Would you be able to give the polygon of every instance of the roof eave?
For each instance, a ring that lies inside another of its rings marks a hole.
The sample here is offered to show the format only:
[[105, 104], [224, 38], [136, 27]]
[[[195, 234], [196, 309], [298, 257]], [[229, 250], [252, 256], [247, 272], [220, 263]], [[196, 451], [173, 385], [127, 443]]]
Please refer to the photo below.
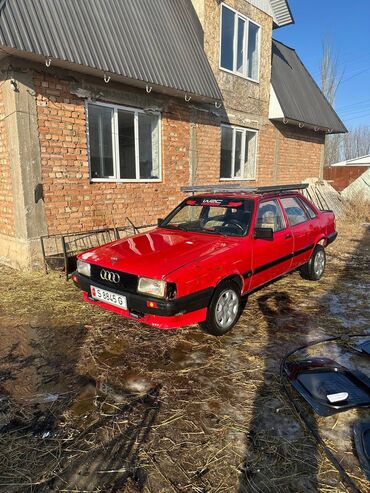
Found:
[[[148, 88], [149, 93], [152, 91], [156, 93], [164, 94], [179, 98], [184, 98], [188, 103], [192, 100], [204, 103], [219, 103], [224, 100], [220, 91], [218, 97], [209, 95], [193, 93], [192, 92], [167, 86], [158, 85], [150, 81], [132, 79], [124, 75], [115, 73], [105, 72], [101, 69], [54, 58], [50, 58], [50, 62], [51, 66], [83, 74], [94, 77], [101, 78], [102, 80], [106, 77], [109, 82], [116, 82], [134, 87], [145, 89]], [[1, 57], [2, 58], [9, 56], [31, 61], [36, 63], [40, 63], [44, 65], [47, 59], [45, 56], [37, 54], [6, 47], [6, 55]]]
[[315, 132], [319, 132], [327, 134], [336, 134], [347, 133], [347, 129], [345, 127], [341, 128], [330, 128], [317, 124], [306, 122], [304, 122], [285, 116], [282, 118], [270, 118], [270, 121], [274, 121], [282, 123], [286, 125], [290, 125], [297, 126], [302, 129], [314, 130]]

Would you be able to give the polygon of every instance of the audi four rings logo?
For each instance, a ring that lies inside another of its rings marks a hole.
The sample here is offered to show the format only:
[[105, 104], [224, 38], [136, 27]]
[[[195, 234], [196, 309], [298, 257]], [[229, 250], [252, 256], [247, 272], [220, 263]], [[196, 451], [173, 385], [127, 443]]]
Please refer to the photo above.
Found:
[[120, 278], [119, 274], [106, 270], [101, 270], [100, 275], [101, 279], [103, 280], [117, 284], [120, 282]]

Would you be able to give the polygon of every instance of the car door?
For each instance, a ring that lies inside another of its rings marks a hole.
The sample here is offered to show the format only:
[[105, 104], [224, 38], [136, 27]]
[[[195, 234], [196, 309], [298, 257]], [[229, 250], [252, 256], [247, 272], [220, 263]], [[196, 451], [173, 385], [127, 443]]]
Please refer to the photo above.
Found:
[[289, 271], [291, 267], [293, 247], [293, 238], [290, 229], [287, 224], [280, 205], [277, 199], [268, 199], [260, 201], [256, 214], [254, 228], [273, 228], [273, 236], [272, 240], [252, 238], [252, 276], [250, 289], [253, 289], [270, 281]]
[[284, 211], [293, 236], [293, 254], [292, 269], [301, 265], [308, 261], [311, 255], [314, 245], [315, 227], [306, 210], [298, 198], [293, 196], [289, 196], [287, 197], [281, 197], [280, 201]]

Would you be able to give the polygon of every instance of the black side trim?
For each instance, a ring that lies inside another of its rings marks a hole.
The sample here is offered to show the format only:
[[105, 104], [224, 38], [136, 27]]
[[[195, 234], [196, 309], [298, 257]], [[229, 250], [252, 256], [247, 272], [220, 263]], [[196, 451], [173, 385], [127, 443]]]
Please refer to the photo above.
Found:
[[331, 234], [330, 234], [327, 239], [327, 245], [328, 245], [335, 241], [338, 235], [338, 233], [336, 232]]
[[298, 250], [290, 254], [283, 257], [281, 257], [271, 262], [258, 267], [254, 270], [253, 274], [257, 274], [271, 268], [292, 258], [299, 255], [304, 253], [310, 250], [314, 247], [314, 244], [312, 244], [308, 246]]
[[247, 279], [251, 277], [253, 273], [252, 271], [248, 271], [248, 272], [242, 274], [244, 279]]
[[[75, 283], [81, 290], [87, 292], [90, 297], [92, 285], [102, 289], [108, 290], [114, 293], [126, 296], [127, 302], [128, 310], [145, 314], [149, 314], [163, 316], [174, 316], [180, 314], [184, 314], [204, 308], [208, 307], [214, 288], [211, 287], [194, 293], [189, 295], [172, 300], [164, 300], [140, 294], [136, 294], [110, 287], [75, 272], [77, 279]], [[146, 301], [153, 301], [157, 303], [157, 308], [149, 308]]]

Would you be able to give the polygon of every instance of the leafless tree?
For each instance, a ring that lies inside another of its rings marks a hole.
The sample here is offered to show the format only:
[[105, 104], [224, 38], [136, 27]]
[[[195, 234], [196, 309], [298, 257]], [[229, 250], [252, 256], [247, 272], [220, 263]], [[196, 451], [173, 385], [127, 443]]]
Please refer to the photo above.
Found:
[[[322, 54], [320, 66], [320, 70], [321, 88], [323, 93], [333, 107], [334, 106], [336, 94], [344, 72], [340, 72], [338, 55], [334, 51], [332, 44], [329, 38], [325, 38], [322, 43]], [[325, 139], [325, 148], [324, 165], [329, 165], [338, 161], [340, 156], [340, 151], [341, 135], [327, 135]]]
[[349, 131], [348, 133], [342, 136], [341, 151], [342, 155], [341, 157], [345, 160], [363, 156], [370, 154], [370, 126], [362, 125]]

